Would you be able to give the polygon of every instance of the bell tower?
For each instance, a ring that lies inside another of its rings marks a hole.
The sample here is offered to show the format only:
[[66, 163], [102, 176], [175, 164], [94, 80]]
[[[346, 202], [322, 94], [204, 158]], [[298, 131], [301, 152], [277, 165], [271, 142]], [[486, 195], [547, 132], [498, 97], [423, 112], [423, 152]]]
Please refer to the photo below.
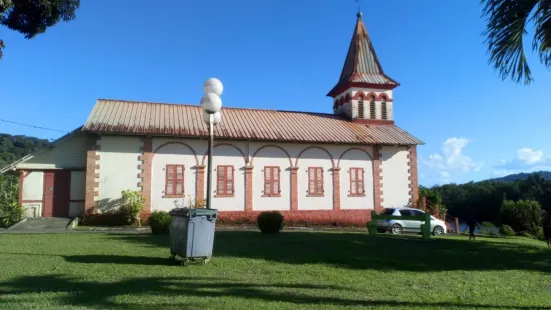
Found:
[[400, 84], [385, 74], [376, 54], [373, 46], [362, 18], [362, 12], [357, 12], [357, 20], [352, 38], [339, 80], [333, 88], [327, 95], [333, 98], [333, 110], [335, 114], [343, 116], [353, 121], [369, 123], [393, 123], [393, 98], [392, 91]]

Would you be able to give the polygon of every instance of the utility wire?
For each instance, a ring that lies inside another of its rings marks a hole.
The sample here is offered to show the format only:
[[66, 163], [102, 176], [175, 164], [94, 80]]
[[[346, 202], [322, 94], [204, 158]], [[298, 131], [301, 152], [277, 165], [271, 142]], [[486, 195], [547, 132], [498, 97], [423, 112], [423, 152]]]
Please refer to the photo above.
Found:
[[0, 122], [10, 123], [13, 124], [30, 127], [43, 130], [56, 131], [56, 132], [69, 133], [70, 131], [61, 130], [57, 129], [48, 128], [44, 127], [31, 125], [27, 124], [21, 123], [16, 122], [2, 119], [0, 119]]

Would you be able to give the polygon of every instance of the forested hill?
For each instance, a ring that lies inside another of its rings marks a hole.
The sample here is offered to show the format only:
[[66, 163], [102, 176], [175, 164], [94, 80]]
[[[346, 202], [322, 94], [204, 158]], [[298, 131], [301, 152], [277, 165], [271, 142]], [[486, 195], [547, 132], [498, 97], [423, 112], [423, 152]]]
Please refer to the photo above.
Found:
[[551, 180], [551, 172], [549, 171], [537, 171], [539, 172], [525, 173], [521, 173], [513, 174], [498, 178], [492, 179], [487, 180], [490, 181], [505, 181], [510, 182], [518, 180], [526, 180], [531, 175], [538, 173], [542, 178], [547, 180]]
[[12, 135], [0, 133], [0, 168], [1, 168], [20, 158], [24, 156], [32, 153], [47, 146], [51, 143], [48, 140], [25, 136], [19, 135]]

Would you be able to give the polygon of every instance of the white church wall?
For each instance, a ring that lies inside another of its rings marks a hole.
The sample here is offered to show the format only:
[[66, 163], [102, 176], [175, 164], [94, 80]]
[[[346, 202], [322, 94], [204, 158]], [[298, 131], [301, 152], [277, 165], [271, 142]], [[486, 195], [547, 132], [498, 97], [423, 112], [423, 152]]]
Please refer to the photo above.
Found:
[[[254, 166], [253, 175], [253, 211], [262, 211], [273, 210], [286, 211], [290, 210], [291, 196], [291, 174], [290, 170], [291, 164], [290, 159], [284, 144], [252, 143], [250, 149], [252, 160], [252, 166]], [[276, 197], [266, 197], [264, 191], [264, 170], [266, 166], [272, 166], [279, 167], [280, 171], [280, 195]]]
[[382, 185], [383, 193], [382, 195], [384, 207], [402, 207], [407, 205], [411, 197], [409, 188], [410, 182], [409, 178], [410, 174], [408, 171], [409, 167], [408, 151], [407, 147], [391, 146], [386, 146], [381, 149], [383, 177]]
[[[187, 206], [189, 199], [196, 199], [197, 163], [201, 164], [201, 154], [205, 148], [201, 140], [154, 138], [152, 142], [153, 157], [152, 161], [151, 204], [151, 211], [168, 211], [178, 206]], [[170, 196], [165, 194], [166, 178], [166, 165], [184, 165], [184, 193], [180, 196]]]
[[[340, 192], [341, 198], [340, 209], [374, 209], [373, 165], [372, 158], [372, 147], [368, 146], [362, 146], [346, 151], [340, 160], [339, 165], [340, 169]], [[363, 177], [365, 196], [352, 196], [350, 192], [351, 185], [350, 172], [350, 168], [363, 168], [364, 173]]]
[[[286, 147], [295, 159], [298, 168], [297, 175], [298, 182], [297, 186], [298, 190], [298, 210], [333, 210], [333, 174], [332, 170], [333, 166], [330, 155], [324, 149], [326, 148], [319, 146], [297, 145], [287, 145]], [[308, 167], [321, 167], [323, 170], [323, 195], [318, 197], [309, 195], [308, 190], [309, 185], [308, 172]]]
[[139, 157], [142, 153], [141, 149], [142, 143], [138, 137], [119, 136], [111, 135], [105, 135], [97, 142], [101, 149], [97, 151], [99, 158], [95, 163], [100, 165], [99, 176], [96, 180], [99, 184], [98, 189], [99, 195], [96, 199], [97, 205], [101, 211], [107, 211], [118, 208], [120, 204], [121, 194], [122, 190], [141, 190], [138, 186], [140, 179], [138, 178], [140, 161]]
[[[246, 157], [244, 149], [244, 143], [236, 142], [225, 142], [228, 144], [221, 144], [224, 142], [216, 142], [215, 145], [220, 144], [213, 149], [215, 155], [213, 158], [213, 170], [212, 181], [213, 191], [212, 208], [222, 211], [245, 211], [245, 167]], [[231, 197], [221, 196], [217, 190], [217, 169], [219, 165], [228, 165], [234, 167], [233, 179], [234, 193]], [[207, 179], [207, 174], [205, 171], [205, 182]], [[205, 198], [206, 196], [206, 183], [205, 185]], [[207, 159], [205, 157], [205, 164], [207, 163]]]
[[42, 207], [44, 179], [44, 173], [41, 171], [30, 171], [26, 176], [23, 181], [22, 203], [25, 213], [27, 217], [40, 217], [42, 213]]

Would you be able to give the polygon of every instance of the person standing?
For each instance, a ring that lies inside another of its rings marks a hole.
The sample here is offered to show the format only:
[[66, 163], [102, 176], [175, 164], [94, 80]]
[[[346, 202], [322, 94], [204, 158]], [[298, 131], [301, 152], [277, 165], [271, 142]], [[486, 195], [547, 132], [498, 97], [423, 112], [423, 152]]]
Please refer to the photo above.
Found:
[[475, 237], [475, 227], [478, 227], [479, 230], [480, 228], [476, 221], [472, 218], [467, 221], [467, 227], [466, 227], [469, 231], [469, 240], [472, 240], [470, 239], [476, 240]]

